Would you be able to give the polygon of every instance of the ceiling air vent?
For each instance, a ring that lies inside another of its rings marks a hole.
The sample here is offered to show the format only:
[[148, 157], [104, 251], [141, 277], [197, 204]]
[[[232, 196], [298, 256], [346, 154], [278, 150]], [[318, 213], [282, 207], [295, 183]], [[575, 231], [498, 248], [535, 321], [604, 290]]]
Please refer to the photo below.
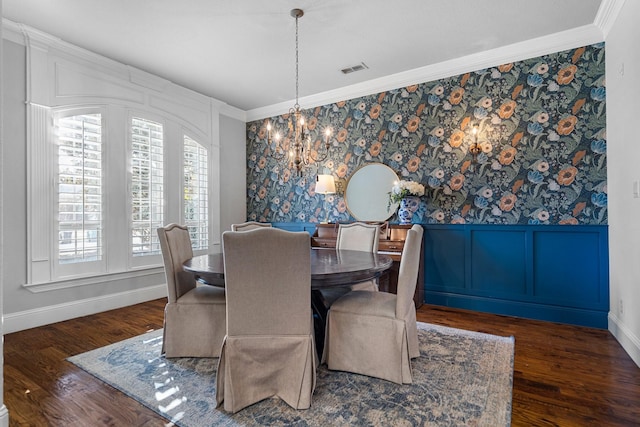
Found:
[[354, 72], [359, 71], [366, 69], [368, 69], [368, 67], [365, 63], [361, 62], [360, 64], [350, 67], [342, 69], [341, 72], [344, 74], [349, 74]]

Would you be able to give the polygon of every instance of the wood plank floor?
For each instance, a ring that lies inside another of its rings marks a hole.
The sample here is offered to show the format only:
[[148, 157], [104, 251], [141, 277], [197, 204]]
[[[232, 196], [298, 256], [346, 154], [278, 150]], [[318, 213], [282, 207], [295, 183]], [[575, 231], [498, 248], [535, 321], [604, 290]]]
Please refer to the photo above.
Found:
[[[418, 320], [426, 322], [499, 335], [515, 337], [515, 355], [512, 426], [627, 426], [640, 425], [640, 370], [607, 331], [425, 305], [418, 310]], [[10, 426], [162, 426], [167, 422], [148, 409], [66, 361], [67, 357], [162, 327], [164, 300], [155, 301], [6, 335], [4, 345], [4, 400], [10, 415]]]

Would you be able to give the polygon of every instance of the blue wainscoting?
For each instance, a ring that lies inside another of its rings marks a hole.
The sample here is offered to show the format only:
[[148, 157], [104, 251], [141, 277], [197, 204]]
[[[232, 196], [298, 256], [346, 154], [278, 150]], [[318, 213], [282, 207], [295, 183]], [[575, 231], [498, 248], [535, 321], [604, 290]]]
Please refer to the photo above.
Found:
[[296, 222], [273, 222], [271, 226], [289, 231], [307, 231], [311, 236], [315, 232], [316, 228], [316, 223]]
[[[607, 328], [607, 318], [609, 307], [608, 226], [474, 225], [423, 225], [424, 229], [425, 303], [542, 320], [601, 328]], [[315, 223], [272, 223], [275, 227], [296, 231], [315, 232]]]
[[510, 225], [504, 226], [482, 225], [425, 225], [425, 299], [428, 303], [522, 317], [602, 328], [606, 328], [609, 305], [608, 239], [606, 226], [564, 226]]

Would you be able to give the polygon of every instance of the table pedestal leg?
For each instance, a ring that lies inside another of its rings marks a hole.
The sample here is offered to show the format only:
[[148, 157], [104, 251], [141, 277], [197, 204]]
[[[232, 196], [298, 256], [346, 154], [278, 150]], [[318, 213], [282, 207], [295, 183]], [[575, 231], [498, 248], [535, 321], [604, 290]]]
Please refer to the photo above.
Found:
[[328, 310], [328, 308], [325, 304], [324, 298], [319, 290], [311, 290], [311, 302], [313, 314], [316, 349], [319, 358], [321, 361], [324, 345], [326, 321]]

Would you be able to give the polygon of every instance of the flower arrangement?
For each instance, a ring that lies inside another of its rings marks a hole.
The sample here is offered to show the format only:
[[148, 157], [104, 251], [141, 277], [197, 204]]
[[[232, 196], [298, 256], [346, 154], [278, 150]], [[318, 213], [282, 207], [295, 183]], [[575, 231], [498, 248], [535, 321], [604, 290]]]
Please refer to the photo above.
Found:
[[425, 187], [421, 184], [413, 181], [401, 180], [394, 184], [389, 195], [389, 204], [400, 202], [403, 199], [408, 196], [423, 196], [425, 193]]

